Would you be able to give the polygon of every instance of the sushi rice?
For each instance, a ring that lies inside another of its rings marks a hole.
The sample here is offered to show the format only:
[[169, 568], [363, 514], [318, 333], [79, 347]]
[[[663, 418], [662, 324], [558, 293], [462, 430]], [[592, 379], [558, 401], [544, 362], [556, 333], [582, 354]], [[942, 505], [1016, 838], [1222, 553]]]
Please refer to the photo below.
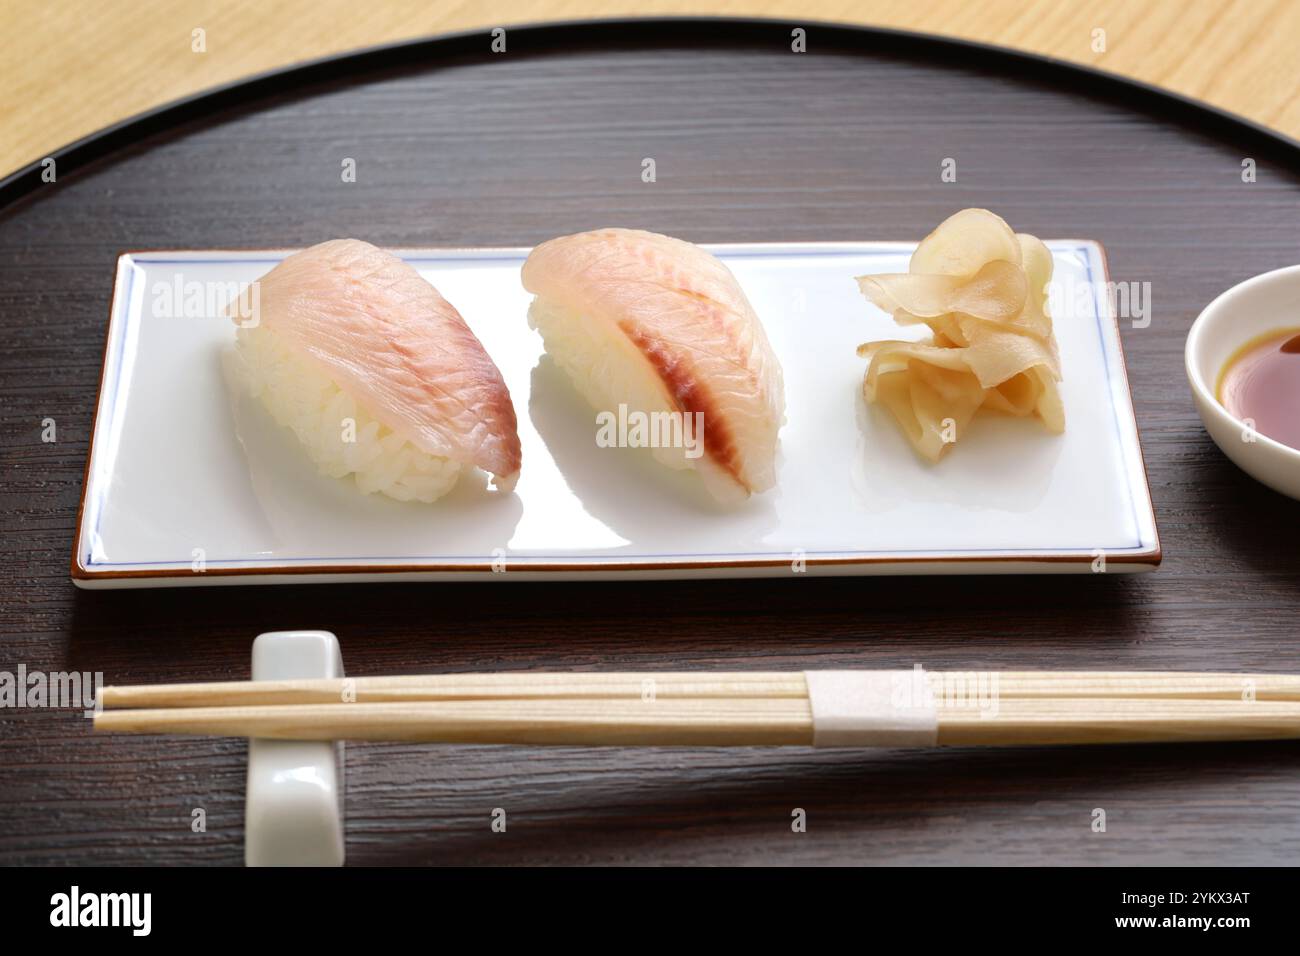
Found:
[[361, 493], [380, 492], [397, 500], [431, 502], [446, 494], [456, 483], [462, 466], [459, 461], [426, 453], [374, 417], [305, 355], [290, 348], [284, 337], [264, 324], [236, 330], [237, 373], [251, 396], [260, 400], [278, 424], [292, 430], [322, 474], [337, 478], [352, 475]]

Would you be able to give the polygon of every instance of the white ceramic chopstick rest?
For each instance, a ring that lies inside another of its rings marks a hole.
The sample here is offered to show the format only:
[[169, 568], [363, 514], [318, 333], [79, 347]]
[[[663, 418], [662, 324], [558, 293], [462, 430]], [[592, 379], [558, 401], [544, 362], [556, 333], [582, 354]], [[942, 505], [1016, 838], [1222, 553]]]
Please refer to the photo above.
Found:
[[815, 747], [910, 746], [935, 746], [938, 734], [938, 722], [934, 699], [923, 671], [919, 667], [914, 670], [842, 671], [804, 671], [812, 711]]
[[[249, 739], [244, 858], [247, 866], [342, 866], [345, 857], [343, 821], [343, 742]], [[263, 633], [254, 640], [252, 655], [252, 680], [279, 680], [344, 677], [339, 642], [333, 633], [325, 631], [284, 631]]]

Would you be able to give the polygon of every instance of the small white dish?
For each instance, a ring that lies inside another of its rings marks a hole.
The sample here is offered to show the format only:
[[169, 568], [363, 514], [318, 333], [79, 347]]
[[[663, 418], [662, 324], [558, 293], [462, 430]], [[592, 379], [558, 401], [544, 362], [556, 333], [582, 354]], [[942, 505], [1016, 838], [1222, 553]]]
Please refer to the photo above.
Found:
[[195, 317], [172, 316], [182, 298], [255, 280], [288, 255], [288, 251], [130, 252], [119, 259], [100, 395], [72, 564], [73, 578], [83, 588], [367, 580], [562, 579], [894, 574], [1143, 571], [1160, 564], [1160, 550], [1116, 323], [1107, 303], [1105, 257], [1095, 241], [1050, 241], [1063, 304], [1056, 314], [1067, 430], [1052, 436], [1037, 421], [981, 414], [966, 439], [937, 465], [920, 461], [885, 410], [866, 406], [860, 393], [865, 364], [854, 351], [861, 342], [914, 335], [861, 297], [855, 275], [905, 271], [914, 244], [882, 242], [709, 246], [733, 271], [762, 319], [785, 373], [787, 405], [775, 488], [729, 511], [713, 507], [696, 476], [659, 467], [644, 449], [597, 447], [595, 416], [549, 359], [525, 319], [530, 298], [518, 278], [527, 249], [397, 250], [456, 306], [501, 370], [517, 409], [524, 464], [515, 492], [498, 495], [467, 479], [431, 506], [360, 495], [351, 481], [319, 476], [293, 438], [252, 401], [231, 402], [220, 360], [233, 341], [232, 323], [219, 314], [229, 295]]
[[1219, 401], [1216, 392], [1220, 374], [1235, 352], [1254, 338], [1279, 329], [1300, 325], [1300, 264], [1261, 274], [1234, 286], [1215, 298], [1194, 321], [1185, 345], [1185, 366], [1197, 410], [1211, 438], [1235, 464], [1258, 481], [1289, 497], [1300, 499], [1300, 451], [1252, 430], [1247, 423], [1231, 414]]

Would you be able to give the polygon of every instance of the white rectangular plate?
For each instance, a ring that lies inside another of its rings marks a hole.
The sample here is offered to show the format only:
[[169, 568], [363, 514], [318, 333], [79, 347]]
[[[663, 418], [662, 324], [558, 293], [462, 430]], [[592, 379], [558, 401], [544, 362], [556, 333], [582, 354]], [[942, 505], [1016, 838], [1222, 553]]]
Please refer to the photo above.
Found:
[[643, 449], [598, 448], [596, 418], [545, 355], [525, 316], [530, 298], [518, 280], [526, 249], [399, 250], [460, 311], [503, 373], [517, 409], [524, 465], [515, 494], [499, 495], [464, 477], [451, 494], [431, 506], [360, 495], [351, 480], [320, 477], [298, 448], [294, 437], [248, 400], [232, 398], [221, 365], [234, 335], [214, 291], [255, 280], [289, 251], [162, 251], [125, 254], [119, 259], [100, 392], [72, 565], [79, 586], [108, 587], [358, 580], [564, 579], [839, 574], [1139, 571], [1158, 565], [1160, 551], [1116, 324], [1107, 304], [1105, 256], [1094, 241], [1051, 241], [1058, 287], [1070, 290], [1055, 318], [1064, 375], [1065, 435], [1050, 436], [1038, 421], [982, 414], [937, 466], [919, 460], [884, 409], [864, 405], [859, 342], [913, 336], [863, 299], [853, 279], [862, 274], [906, 271], [911, 244], [863, 243], [710, 246], [735, 274], [762, 319], [785, 372], [788, 420], [782, 432], [777, 487], [730, 511], [711, 506], [695, 475], [662, 468]]

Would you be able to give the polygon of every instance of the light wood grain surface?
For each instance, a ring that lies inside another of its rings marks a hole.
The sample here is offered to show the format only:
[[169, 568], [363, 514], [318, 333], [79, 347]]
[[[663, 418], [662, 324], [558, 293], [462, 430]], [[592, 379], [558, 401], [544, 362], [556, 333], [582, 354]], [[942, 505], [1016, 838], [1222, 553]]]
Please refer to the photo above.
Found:
[[538, 21], [617, 16], [742, 15], [879, 25], [949, 35], [1022, 49], [1094, 66], [1173, 89], [1300, 138], [1300, 98], [1297, 94], [1296, 44], [1300, 34], [1300, 2], [1293, 0], [987, 0], [513, 0], [494, 4], [461, 0], [389, 0], [361, 5], [352, 0], [278, 0], [273, 4], [251, 0], [219, 3], [167, 0], [132, 0], [127, 4], [59, 1], [37, 4], [0, 1], [0, 62], [7, 64], [7, 81], [0, 89], [0, 176], [104, 126], [173, 99], [272, 68], [351, 49], [432, 34]]

